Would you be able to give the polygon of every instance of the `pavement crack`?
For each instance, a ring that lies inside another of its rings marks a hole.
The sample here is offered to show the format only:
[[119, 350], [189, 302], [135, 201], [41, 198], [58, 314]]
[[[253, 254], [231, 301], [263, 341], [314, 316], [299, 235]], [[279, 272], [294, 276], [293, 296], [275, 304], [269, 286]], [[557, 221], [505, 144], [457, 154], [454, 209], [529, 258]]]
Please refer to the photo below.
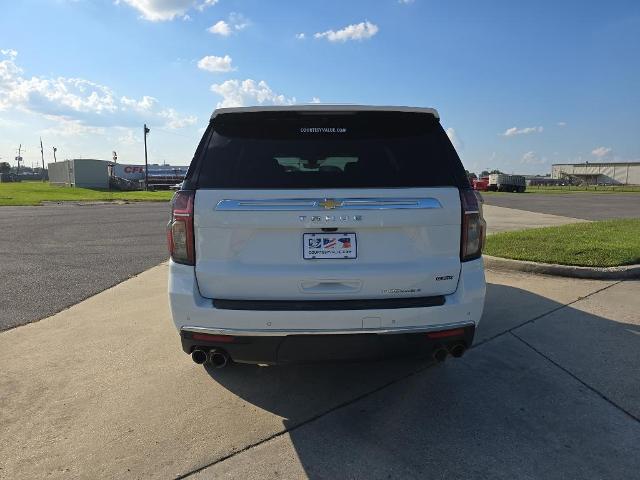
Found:
[[181, 475], [177, 476], [174, 480], [182, 480], [202, 471], [225, 461], [237, 455], [245, 452], [300, 428], [321, 418], [345, 407], [347, 407], [355, 403], [406, 379], [418, 374], [436, 365], [435, 363], [429, 363], [385, 383], [375, 388], [343, 402], [322, 412], [312, 416], [295, 425], [277, 432], [256, 442], [250, 444], [238, 450], [232, 452], [217, 459], [212, 462]]
[[[343, 402], [329, 409], [308, 418], [295, 425], [291, 426], [221, 457], [207, 464], [176, 477], [175, 480], [185, 479], [206, 469], [221, 463], [237, 455], [245, 452], [298, 429], [336, 411], [353, 404], [404, 380], [423, 372], [438, 364], [428, 363], [401, 376], [349, 400]], [[522, 339], [513, 333], [513, 331], [529, 323], [544, 317], [625, 281], [620, 280], [590, 293], [584, 296], [539, 315], [471, 346], [470, 350], [510, 333], [526, 344]], [[590, 386], [531, 346], [527, 344], [528, 346], [592, 391], [605, 400], [628, 415], [635, 420], [640, 422], [638, 418], [617, 405], [605, 396]]]
[[509, 333], [514, 337], [550, 363], [564, 372], [608, 403], [634, 420], [640, 423], [640, 418], [619, 405], [607, 396], [580, 378], [569, 370], [557, 362], [525, 340], [514, 332], [510, 331]]
[[561, 305], [514, 326], [510, 328], [485, 339], [473, 344], [472, 348], [474, 348], [489, 342], [504, 335], [512, 332], [526, 325], [565, 308], [610, 288], [624, 282], [624, 280], [619, 280], [609, 285], [605, 286], [586, 295], [578, 297], [576, 300]]

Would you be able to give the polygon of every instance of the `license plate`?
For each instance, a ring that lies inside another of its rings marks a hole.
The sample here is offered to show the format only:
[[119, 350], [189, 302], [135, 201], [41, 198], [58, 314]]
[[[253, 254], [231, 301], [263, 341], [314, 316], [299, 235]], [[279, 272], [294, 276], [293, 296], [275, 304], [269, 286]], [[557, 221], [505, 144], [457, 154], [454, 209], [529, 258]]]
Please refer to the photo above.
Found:
[[355, 233], [343, 233], [336, 232], [332, 233], [307, 233], [303, 234], [303, 259], [349, 259], [357, 258], [357, 241]]

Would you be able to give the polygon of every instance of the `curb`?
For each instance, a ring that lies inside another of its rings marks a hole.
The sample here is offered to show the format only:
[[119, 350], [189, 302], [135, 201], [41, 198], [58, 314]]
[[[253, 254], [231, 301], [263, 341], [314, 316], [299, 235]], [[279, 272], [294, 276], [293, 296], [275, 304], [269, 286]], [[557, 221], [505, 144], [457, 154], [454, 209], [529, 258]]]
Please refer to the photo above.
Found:
[[619, 280], [632, 279], [636, 279], [640, 278], [640, 264], [616, 267], [591, 267], [560, 265], [517, 260], [483, 255], [484, 264], [487, 269], [505, 271], [513, 271], [558, 276], [588, 279]]

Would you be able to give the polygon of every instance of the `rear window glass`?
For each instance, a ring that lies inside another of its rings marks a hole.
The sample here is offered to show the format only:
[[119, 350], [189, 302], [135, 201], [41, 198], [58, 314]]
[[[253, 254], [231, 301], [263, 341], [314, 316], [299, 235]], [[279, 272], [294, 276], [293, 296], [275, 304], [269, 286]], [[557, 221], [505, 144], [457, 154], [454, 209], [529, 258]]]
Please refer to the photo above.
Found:
[[205, 136], [210, 135], [209, 143], [199, 156], [200, 165], [197, 171], [197, 184], [199, 188], [251, 189], [420, 187], [441, 186], [466, 187], [467, 181], [460, 160], [437, 119], [428, 114], [392, 112], [325, 113], [279, 112], [261, 112], [257, 113], [230, 113], [217, 116]]

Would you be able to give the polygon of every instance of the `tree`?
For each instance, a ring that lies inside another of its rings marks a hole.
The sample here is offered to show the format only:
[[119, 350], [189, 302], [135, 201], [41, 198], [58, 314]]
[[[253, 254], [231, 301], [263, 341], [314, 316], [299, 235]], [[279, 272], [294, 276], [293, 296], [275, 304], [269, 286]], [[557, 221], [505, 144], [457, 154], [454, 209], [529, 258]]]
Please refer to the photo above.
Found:
[[469, 179], [470, 180], [477, 179], [477, 175], [473, 172], [469, 172], [468, 170], [465, 170], [466, 175]]
[[11, 167], [9, 163], [7, 162], [0, 162], [0, 173], [9, 173], [11, 169]]
[[485, 170], [483, 170], [480, 175], [481, 177], [485, 177], [489, 175], [490, 173], [489, 171]]
[[504, 172], [499, 171], [501, 170], [495, 169], [491, 171], [490, 174], [501, 174]]

